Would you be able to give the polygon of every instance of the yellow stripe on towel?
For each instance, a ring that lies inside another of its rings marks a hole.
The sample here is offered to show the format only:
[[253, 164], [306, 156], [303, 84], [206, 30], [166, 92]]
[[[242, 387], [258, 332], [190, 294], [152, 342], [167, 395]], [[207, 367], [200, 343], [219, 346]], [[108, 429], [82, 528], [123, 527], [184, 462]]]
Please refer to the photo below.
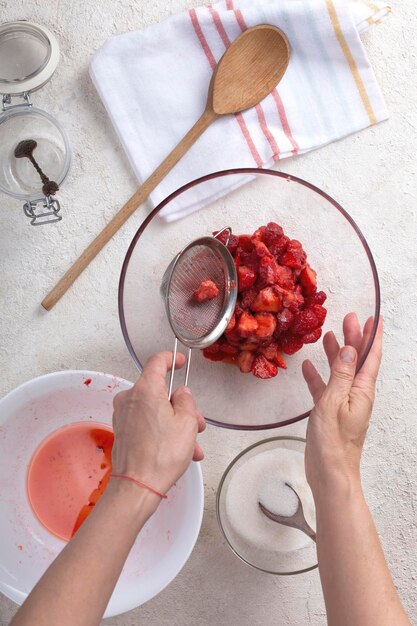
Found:
[[337, 38], [347, 60], [361, 98], [368, 115], [371, 124], [376, 124], [377, 120], [368, 96], [366, 89], [362, 80], [357, 66], [355, 60], [344, 36], [341, 27], [336, 11], [333, 0], [326, 0], [327, 7], [334, 30]]
[[367, 0], [365, 0], [365, 4], [372, 10], [376, 12], [379, 12], [381, 8], [372, 3]]

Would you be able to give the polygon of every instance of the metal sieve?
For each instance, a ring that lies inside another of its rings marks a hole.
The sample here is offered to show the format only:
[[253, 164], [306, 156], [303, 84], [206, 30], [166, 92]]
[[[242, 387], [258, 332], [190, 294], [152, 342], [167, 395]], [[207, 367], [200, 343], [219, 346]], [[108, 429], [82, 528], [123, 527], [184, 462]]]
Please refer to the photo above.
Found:
[[[224, 332], [233, 314], [237, 296], [237, 275], [234, 260], [227, 247], [231, 232], [231, 227], [225, 227], [214, 236], [201, 237], [187, 245], [171, 262], [164, 274], [160, 289], [169, 322], [175, 337], [173, 356], [174, 365], [179, 341], [188, 348], [185, 378], [185, 386], [188, 382], [192, 348], [204, 349], [214, 343]], [[219, 292], [216, 298], [200, 303], [193, 298], [193, 294], [203, 281], [212, 280], [218, 288]], [[169, 399], [171, 398], [174, 373], [172, 366], [169, 385]], [[218, 240], [219, 235], [228, 230], [228, 236], [225, 244]]]

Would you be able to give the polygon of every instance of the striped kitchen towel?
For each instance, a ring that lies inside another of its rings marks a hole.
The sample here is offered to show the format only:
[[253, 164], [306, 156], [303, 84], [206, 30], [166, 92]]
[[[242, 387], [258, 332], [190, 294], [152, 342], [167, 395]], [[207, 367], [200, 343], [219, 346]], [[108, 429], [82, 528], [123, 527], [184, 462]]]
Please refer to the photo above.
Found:
[[[275, 90], [257, 106], [243, 113], [219, 119], [209, 128], [149, 197], [154, 207], [170, 193], [187, 182], [210, 172], [237, 167], [269, 167], [277, 160], [305, 153], [386, 119], [389, 115], [359, 34], [388, 15], [390, 8], [385, 2], [357, 0], [223, 0], [213, 5], [194, 8], [140, 31], [124, 34], [108, 39], [91, 60], [90, 73], [140, 183], [147, 178], [201, 115], [205, 105], [208, 87], [213, 69], [229, 44], [246, 28], [263, 23], [277, 25], [287, 34], [291, 48], [291, 58], [286, 74]], [[227, 177], [216, 181], [216, 185], [198, 186], [165, 209], [165, 220], [170, 221], [184, 216], [226, 193], [230, 183]]]

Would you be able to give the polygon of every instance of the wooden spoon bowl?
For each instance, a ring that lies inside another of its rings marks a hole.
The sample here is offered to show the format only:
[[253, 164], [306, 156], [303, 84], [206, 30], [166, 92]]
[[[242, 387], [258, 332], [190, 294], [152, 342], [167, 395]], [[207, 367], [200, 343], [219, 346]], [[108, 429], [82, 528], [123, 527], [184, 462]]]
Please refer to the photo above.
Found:
[[244, 31], [227, 50], [219, 62], [213, 74], [209, 92], [208, 104], [216, 115], [225, 115], [241, 112], [256, 105], [272, 92], [282, 78], [287, 68], [290, 58], [290, 49], [288, 41], [285, 35], [279, 28], [267, 25], [261, 25]]

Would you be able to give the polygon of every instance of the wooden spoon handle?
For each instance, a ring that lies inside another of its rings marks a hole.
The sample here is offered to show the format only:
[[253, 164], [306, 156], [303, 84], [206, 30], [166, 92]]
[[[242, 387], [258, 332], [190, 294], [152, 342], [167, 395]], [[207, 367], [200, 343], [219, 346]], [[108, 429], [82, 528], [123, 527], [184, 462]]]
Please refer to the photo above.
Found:
[[41, 304], [43, 308], [49, 311], [66, 292], [76, 279], [140, 205], [157, 186], [212, 122], [219, 117], [212, 109], [207, 108], [196, 123], [174, 149], [118, 212], [96, 238], [89, 245], [44, 299]]

